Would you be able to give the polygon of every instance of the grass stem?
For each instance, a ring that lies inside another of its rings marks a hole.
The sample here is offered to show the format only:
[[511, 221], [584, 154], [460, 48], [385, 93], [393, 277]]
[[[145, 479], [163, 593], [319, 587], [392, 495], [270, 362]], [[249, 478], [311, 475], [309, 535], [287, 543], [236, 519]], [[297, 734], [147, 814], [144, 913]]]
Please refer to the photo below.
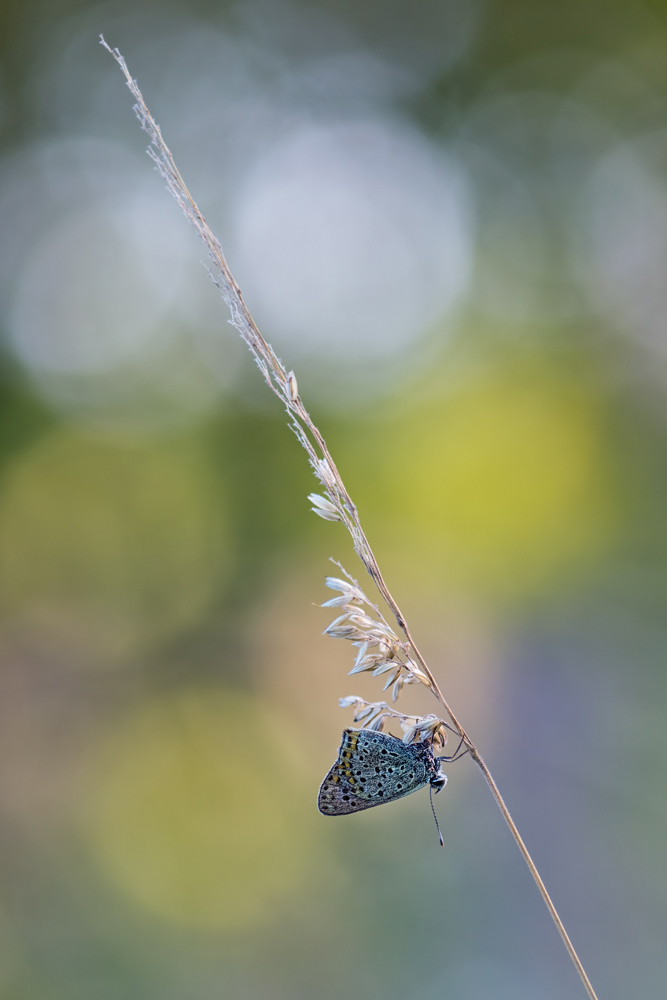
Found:
[[485, 762], [444, 697], [435, 679], [412, 637], [407, 622], [385, 582], [376, 559], [361, 525], [357, 509], [349, 495], [324, 439], [302, 403], [293, 371], [289, 373], [256, 326], [228, 266], [221, 247], [187, 188], [136, 83], [131, 76], [119, 49], [111, 49], [101, 35], [101, 43], [116, 60], [136, 101], [134, 109], [142, 127], [150, 137], [149, 154], [172, 194], [206, 246], [214, 267], [211, 274], [230, 310], [232, 323], [248, 346], [269, 388], [281, 399], [290, 417], [292, 429], [307, 452], [310, 463], [327, 496], [324, 516], [344, 523], [352, 538], [354, 547], [403, 634], [412, 656], [427, 679], [429, 689], [447, 713], [452, 727], [467, 747], [472, 758], [480, 769], [548, 909], [590, 999], [597, 1000], [594, 990], [553, 903]]

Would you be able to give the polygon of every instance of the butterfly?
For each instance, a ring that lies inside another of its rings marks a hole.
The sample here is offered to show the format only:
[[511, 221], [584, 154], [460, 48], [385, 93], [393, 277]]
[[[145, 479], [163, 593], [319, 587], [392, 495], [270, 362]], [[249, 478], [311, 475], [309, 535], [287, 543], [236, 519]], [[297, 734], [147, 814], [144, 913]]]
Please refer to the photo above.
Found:
[[434, 757], [430, 740], [409, 744], [392, 735], [370, 730], [357, 730], [349, 728], [344, 730], [337, 760], [322, 782], [318, 797], [318, 809], [324, 816], [346, 815], [399, 799], [429, 784], [437, 793], [446, 785], [447, 777], [441, 772], [440, 761], [450, 759]]

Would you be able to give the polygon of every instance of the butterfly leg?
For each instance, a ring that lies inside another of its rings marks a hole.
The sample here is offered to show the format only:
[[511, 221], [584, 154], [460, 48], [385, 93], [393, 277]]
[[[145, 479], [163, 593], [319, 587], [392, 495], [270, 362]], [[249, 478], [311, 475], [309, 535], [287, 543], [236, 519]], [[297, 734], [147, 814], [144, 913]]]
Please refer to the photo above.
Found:
[[453, 762], [459, 759], [469, 752], [469, 748], [467, 746], [461, 753], [461, 747], [463, 746], [464, 740], [462, 736], [459, 743], [459, 744], [454, 754], [450, 756], [438, 756], [437, 761]]

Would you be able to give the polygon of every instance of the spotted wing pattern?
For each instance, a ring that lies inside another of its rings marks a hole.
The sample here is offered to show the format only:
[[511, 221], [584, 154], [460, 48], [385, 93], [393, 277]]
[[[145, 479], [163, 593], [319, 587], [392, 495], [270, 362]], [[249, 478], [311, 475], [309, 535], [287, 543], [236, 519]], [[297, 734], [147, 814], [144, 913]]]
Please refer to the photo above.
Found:
[[318, 809], [323, 815], [342, 815], [355, 812], [401, 798], [428, 784], [435, 765], [430, 745], [425, 743], [407, 745], [401, 740], [388, 734], [367, 730], [345, 729], [337, 761], [326, 776], [319, 790]]

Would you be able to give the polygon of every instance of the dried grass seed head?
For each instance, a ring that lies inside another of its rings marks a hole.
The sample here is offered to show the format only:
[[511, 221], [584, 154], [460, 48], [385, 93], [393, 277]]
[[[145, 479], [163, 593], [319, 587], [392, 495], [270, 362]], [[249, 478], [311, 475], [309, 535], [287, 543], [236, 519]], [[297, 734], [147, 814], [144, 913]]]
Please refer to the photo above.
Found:
[[412, 676], [414, 678], [419, 682], [430, 688], [431, 686], [431, 682], [429, 678], [422, 668], [413, 660], [409, 659], [406, 664], [406, 668]]
[[314, 505], [310, 509], [324, 519], [334, 521], [340, 521], [341, 517], [335, 505], [329, 500], [317, 494], [313, 493], [308, 496], [308, 500]]
[[399, 722], [404, 732], [403, 742], [407, 743], [431, 741], [434, 747], [444, 747], [447, 740], [446, 726], [443, 720], [431, 714], [423, 717], [405, 714], [391, 707], [385, 702], [369, 702], [358, 696], [349, 696], [340, 699], [340, 707], [354, 707], [354, 721], [361, 724], [361, 728], [373, 729], [379, 731], [383, 730], [387, 721], [393, 719]]
[[383, 692], [387, 690], [391, 686], [395, 683], [400, 674], [402, 668], [400, 666], [394, 669], [393, 671], [386, 680], [383, 688]]
[[[395, 682], [392, 688], [392, 702], [396, 702], [397, 699], [404, 685], [405, 681], [404, 676], [399, 676]], [[385, 691], [387, 686], [386, 684], [384, 689]]]
[[339, 596], [330, 599], [321, 605], [323, 607], [341, 607], [349, 604], [353, 606], [357, 606], [365, 604], [371, 606], [366, 596], [356, 583], [338, 578], [334, 577], [327, 577], [325, 581], [326, 586], [330, 589], [340, 591]]
[[[373, 669], [372, 676], [376, 677], [396, 668], [401, 669], [404, 664], [398, 663], [393, 659], [388, 661], [382, 661]], [[365, 669], [371, 669], [370, 666]]]
[[361, 705], [366, 703], [364, 699], [357, 696], [353, 696], [352, 695], [339, 698], [339, 704], [341, 708], [350, 707], [354, 705]]
[[374, 677], [396, 666], [396, 662], [392, 660], [388, 662], [379, 656], [373, 655], [367, 655], [362, 658], [357, 660], [348, 675], [351, 675], [368, 671], [372, 671]]
[[443, 720], [433, 715], [429, 715], [422, 717], [406, 717], [405, 721], [401, 723], [405, 733], [403, 742], [410, 743], [431, 740], [435, 746], [444, 747], [447, 741], [447, 733]]

